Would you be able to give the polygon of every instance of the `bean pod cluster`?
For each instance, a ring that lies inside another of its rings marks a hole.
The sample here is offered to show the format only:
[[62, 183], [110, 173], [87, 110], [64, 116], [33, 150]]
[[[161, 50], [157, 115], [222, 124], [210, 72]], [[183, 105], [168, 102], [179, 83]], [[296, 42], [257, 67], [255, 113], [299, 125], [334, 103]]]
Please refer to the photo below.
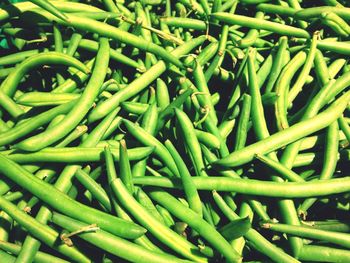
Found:
[[38, 262], [209, 262], [350, 262], [350, 69], [347, 58], [350, 54], [350, 3], [344, 0], [301, 1], [295, 0], [141, 0], [137, 1], [121, 0], [81, 1], [33, 0], [0, 4], [0, 261], [21, 263]]

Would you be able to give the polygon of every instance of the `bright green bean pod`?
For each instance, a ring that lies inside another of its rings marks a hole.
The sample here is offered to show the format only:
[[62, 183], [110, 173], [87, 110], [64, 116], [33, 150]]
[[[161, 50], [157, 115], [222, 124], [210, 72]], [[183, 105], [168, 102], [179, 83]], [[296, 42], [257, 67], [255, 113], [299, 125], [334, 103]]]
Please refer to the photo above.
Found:
[[220, 147], [220, 141], [213, 135], [211, 133], [205, 132], [201, 130], [196, 129], [194, 130], [197, 138], [199, 142], [200, 143], [205, 145], [210, 148], [219, 149]]
[[[145, 249], [138, 245], [126, 240], [113, 235], [108, 232], [98, 229], [93, 232], [89, 231], [83, 232], [78, 234], [78, 236], [90, 243], [98, 247], [103, 250], [115, 255], [126, 260], [130, 260], [132, 262], [160, 262], [185, 263], [189, 261], [182, 260], [166, 254], [154, 252], [147, 249]], [[72, 231], [76, 231], [88, 226], [87, 224], [70, 218], [66, 216], [56, 213], [54, 213], [53, 216], [52, 221], [56, 224], [67, 230]]]
[[[111, 182], [111, 187], [113, 191], [117, 198], [122, 204], [133, 216], [139, 222], [147, 229], [160, 241], [166, 245], [173, 250], [187, 258], [193, 260], [197, 262], [207, 262], [206, 258], [203, 257], [195, 246], [158, 221], [151, 215], [133, 198], [119, 179], [115, 179], [115, 180]], [[141, 178], [142, 177], [135, 177], [134, 179]]]
[[248, 125], [250, 117], [251, 107], [251, 96], [248, 94], [243, 94], [242, 97], [242, 110], [241, 110], [239, 119], [236, 131], [235, 138], [234, 150], [238, 150], [245, 147], [248, 131]]
[[39, 106], [44, 106], [59, 105], [70, 102], [70, 101], [78, 99], [80, 96], [80, 94], [66, 93], [58, 93], [38, 92], [27, 92], [22, 95], [16, 99], [16, 103], [21, 105], [34, 107]]
[[[154, 132], [157, 124], [158, 118], [158, 110], [155, 104], [153, 104], [148, 106], [148, 108], [143, 116], [141, 126], [142, 127], [148, 132], [152, 135], [154, 135]], [[145, 174], [146, 168], [146, 164], [147, 160], [145, 159], [141, 160], [135, 164], [132, 168], [132, 175], [135, 177], [140, 176], [144, 176]]]
[[341, 116], [338, 120], [339, 126], [340, 128], [343, 132], [345, 136], [349, 143], [350, 141], [350, 128], [349, 124], [345, 122], [344, 116]]
[[[53, 186], [35, 177], [17, 164], [0, 154], [1, 163], [0, 168], [1, 173], [32, 193], [58, 211], [61, 211], [78, 219], [82, 219], [84, 222], [91, 223], [95, 222], [105, 229], [116, 235], [119, 235], [128, 238], [134, 238], [138, 237], [144, 233], [144, 229], [137, 225], [117, 218], [81, 204], [64, 194]], [[17, 177], [20, 173], [21, 177]], [[64, 202], [64, 206], [60, 205]], [[59, 203], [58, 200], [62, 200]]]
[[[333, 178], [332, 177], [336, 169], [338, 158], [339, 133], [339, 128], [337, 122], [333, 122], [327, 129], [324, 154], [324, 160], [322, 170], [319, 178], [321, 180]], [[300, 206], [298, 210], [300, 215], [306, 215], [306, 211], [312, 206], [316, 199], [306, 199]]]
[[171, 156], [165, 146], [157, 139], [150, 134], [148, 133], [142, 128], [136, 125], [130, 121], [125, 119], [123, 119], [123, 123], [126, 127], [130, 134], [136, 138], [139, 141], [145, 145], [154, 147], [154, 152], [158, 157], [171, 171], [175, 176], [179, 175], [176, 165], [175, 165]]
[[[43, 263], [47, 262], [56, 263], [68, 263], [70, 262], [43, 252], [39, 251], [38, 251], [34, 258], [34, 262], [37, 263]], [[4, 241], [0, 241], [0, 247], [1, 249], [11, 253], [12, 254], [16, 256], [18, 255], [21, 249], [21, 246], [13, 243], [9, 243]]]
[[26, 135], [45, 124], [58, 115], [67, 113], [73, 106], [75, 102], [69, 102], [69, 103], [58, 106], [40, 114], [32, 118], [27, 121], [17, 125], [14, 127], [2, 133], [1, 132], [0, 143], [1, 146], [9, 144], [22, 137]]
[[[3, 66], [11, 65], [19, 63], [31, 56], [36, 55], [42, 51], [38, 49], [32, 49], [34, 50], [29, 50], [18, 52], [11, 54], [3, 56], [0, 59], [0, 65]], [[44, 50], [44, 52], [46, 51], [48, 50]]]
[[194, 165], [197, 177], [198, 176], [206, 176], [205, 167], [203, 160], [201, 149], [199, 142], [195, 133], [195, 131], [193, 125], [191, 121], [186, 114], [178, 109], [175, 109], [175, 113], [181, 132], [185, 145], [189, 152], [191, 157], [193, 157], [191, 159]]
[[350, 96], [350, 92], [348, 91], [338, 99], [329, 107], [321, 113], [309, 119], [300, 122], [286, 129], [276, 133], [265, 139], [250, 145], [238, 151], [234, 152], [220, 160], [212, 163], [219, 166], [232, 167], [241, 165], [251, 161], [256, 153], [263, 154], [271, 152], [299, 139], [309, 135], [316, 131], [326, 127], [332, 123], [335, 119], [341, 115], [349, 102]]
[[82, 120], [92, 106], [94, 101], [98, 95], [101, 87], [106, 76], [109, 60], [109, 44], [108, 39], [101, 37], [99, 51], [96, 60], [95, 66], [91, 77], [87, 86], [71, 111], [66, 116], [64, 120], [60, 124], [45, 131], [35, 136], [29, 138], [17, 144], [16, 148], [29, 151], [36, 151], [48, 146], [65, 136], [69, 132]]
[[321, 6], [316, 6], [318, 7], [312, 7], [303, 9], [295, 13], [294, 16], [297, 19], [305, 20], [310, 19], [317, 17], [318, 17], [323, 13], [327, 13], [332, 12], [345, 19], [348, 20], [350, 19], [350, 8], [344, 7]]
[[218, 12], [216, 13], [212, 13], [211, 16], [212, 18], [217, 19], [222, 22], [227, 23], [231, 25], [238, 25], [252, 28], [265, 30], [280, 34], [281, 35], [291, 36], [303, 38], [311, 38], [308, 32], [302, 29], [294, 27], [260, 19], [238, 15], [231, 14], [222, 12]]
[[280, 75], [276, 83], [276, 87], [275, 91], [278, 97], [277, 98], [275, 107], [275, 111], [277, 124], [277, 127], [280, 131], [289, 127], [287, 116], [287, 104], [288, 88], [291, 81], [293, 77], [298, 70], [304, 63], [307, 56], [305, 52], [301, 51], [296, 55], [295, 55], [293, 59], [289, 61], [289, 63], [285, 66]]
[[56, 231], [49, 227], [40, 223], [27, 214], [23, 211], [22, 211], [13, 204], [2, 197], [0, 197], [0, 208], [10, 215], [18, 223], [25, 228], [30, 232], [30, 234], [46, 243], [49, 246], [55, 249], [64, 255], [65, 255], [76, 261], [85, 262], [91, 262], [88, 258], [80, 252], [74, 247], [70, 247], [64, 244], [57, 245], [56, 241], [59, 235]]
[[184, 104], [187, 98], [193, 93], [193, 89], [189, 88], [186, 90], [181, 94], [167, 106], [164, 110], [159, 113], [159, 117], [154, 134], [158, 134], [158, 133], [163, 127], [170, 118], [175, 114], [174, 109], [179, 107], [183, 104]]
[[[245, 179], [214, 176], [214, 177], [193, 177], [192, 179], [194, 184], [198, 190], [205, 190], [212, 191], [212, 190], [228, 192], [234, 192], [242, 194], [262, 196], [266, 196], [284, 198], [301, 198], [323, 196], [339, 193], [344, 193], [350, 190], [350, 177], [336, 178], [338, 179], [321, 180], [306, 182], [275, 182], [250, 179]], [[180, 178], [172, 178], [150, 176], [140, 177], [134, 178], [134, 184], [155, 186], [169, 188], [182, 189], [182, 184]]]
[[193, 210], [195, 212], [201, 217], [203, 216], [202, 207], [202, 205], [198, 192], [193, 183], [191, 175], [187, 168], [185, 163], [176, 149], [173, 145], [168, 139], [165, 143], [166, 146], [173, 158], [177, 166], [180, 173], [180, 175], [186, 198], [187, 201], [189, 205], [189, 208]]
[[[69, 93], [74, 91], [78, 86], [78, 85], [83, 84], [88, 78], [90, 76], [82, 72], [79, 71], [73, 75], [64, 82], [61, 84], [56, 88], [52, 90], [52, 93]], [[86, 63], [87, 68], [90, 70], [91, 70], [94, 64], [95, 60], [94, 58], [92, 59]]]
[[[54, 148], [48, 147], [40, 151], [32, 153], [12, 153], [7, 156], [9, 159], [22, 164], [26, 163], [45, 162], [51, 162], [72, 163], [101, 162], [101, 153], [103, 152], [103, 148], [93, 147], [76, 147]], [[140, 147], [128, 150], [128, 155], [131, 160], [140, 160], [147, 157], [154, 151], [154, 147]], [[115, 148], [111, 150], [113, 155], [116, 160], [119, 160], [119, 148]]]
[[317, 43], [319, 36], [320, 32], [315, 32], [313, 35], [311, 42], [309, 51], [306, 58], [305, 63], [295, 83], [289, 91], [288, 94], [288, 99], [287, 106], [290, 106], [295, 98], [299, 94], [302, 89], [304, 84], [305, 84], [306, 78], [309, 74], [312, 66], [313, 65], [316, 52]]
[[241, 262], [241, 257], [230, 245], [212, 226], [200, 217], [195, 212], [188, 208], [180, 202], [174, 197], [162, 190], [158, 188], [147, 188], [148, 191], [151, 198], [161, 205], [168, 209], [170, 213], [173, 213], [173, 215], [185, 222], [192, 228], [198, 232], [200, 236], [204, 238], [216, 249], [225, 257], [228, 262]]
[[168, 89], [165, 82], [160, 78], [157, 79], [156, 92], [157, 104], [160, 109], [160, 110], [164, 110], [170, 103], [170, 99]]
[[[129, 85], [113, 95], [113, 96], [97, 106], [91, 113], [88, 118], [90, 122], [96, 121], [104, 116], [110, 112], [114, 108], [118, 106], [120, 102], [124, 101], [132, 97], [137, 94], [144, 89], [157, 78], [166, 70], [166, 65], [163, 61], [159, 61], [153, 66], [138, 78], [131, 82]], [[195, 46], [199, 45], [205, 41], [206, 36], [201, 36], [182, 45], [177, 48], [171, 53], [175, 56], [180, 56], [186, 54], [192, 50]]]
[[303, 226], [295, 226], [283, 224], [266, 222], [261, 225], [264, 228], [279, 232], [290, 234], [306, 238], [321, 240], [342, 246], [346, 248], [350, 248], [350, 238], [349, 234], [345, 233], [333, 232], [331, 231], [315, 229], [311, 227]]
[[137, 188], [135, 195], [134, 193], [135, 198], [151, 215], [162, 223], [165, 224], [164, 220], [160, 213], [158, 211], [150, 198], [141, 188]]
[[125, 186], [131, 194], [134, 193], [134, 186], [132, 182], [132, 176], [129, 158], [128, 155], [125, 140], [121, 140], [120, 142], [119, 153], [119, 164], [120, 172], [119, 170], [121, 180]]
[[148, 52], [153, 53], [161, 57], [166, 61], [171, 63], [183, 69], [183, 65], [180, 60], [176, 58], [173, 54], [169, 54], [166, 50], [159, 46], [150, 42], [145, 41], [138, 37], [130, 33], [123, 31], [116, 27], [109, 25], [108, 24], [84, 17], [80, 17], [68, 14], [67, 15], [69, 23], [57, 19], [46, 12], [42, 12], [36, 11], [36, 13], [56, 22], [68, 26], [72, 26], [78, 30], [87, 31], [93, 33], [97, 33], [101, 37], [111, 38], [117, 41], [119, 41], [135, 47]]
[[305, 245], [301, 251], [300, 255], [300, 259], [302, 260], [309, 261], [326, 262], [330, 262], [347, 263], [350, 256], [350, 253], [348, 249], [346, 250], [329, 247], [324, 246], [312, 245]]
[[326, 85], [331, 78], [329, 72], [325, 59], [322, 53], [319, 49], [317, 49], [315, 55], [315, 60], [314, 64], [316, 75], [321, 86], [322, 86]]
[[0, 87], [1, 92], [3, 92], [11, 97], [12, 97], [16, 90], [17, 86], [21, 80], [27, 72], [42, 65], [62, 65], [74, 67], [85, 73], [89, 73], [90, 71], [83, 63], [72, 57], [64, 54], [51, 51], [53, 52], [46, 52], [35, 55], [28, 58], [18, 65], [14, 71], [3, 81]]
[[277, 52], [271, 68], [271, 73], [269, 74], [265, 90], [265, 93], [270, 92], [272, 91], [275, 84], [282, 69], [284, 56], [286, 55], [286, 52], [288, 44], [288, 38], [286, 37], [281, 37], [279, 40], [278, 50]]
[[[259, 37], [259, 31], [256, 29], [250, 29], [246, 35], [242, 39], [238, 41], [238, 46], [241, 48], [245, 48], [253, 45], [258, 37]], [[259, 11], [255, 14], [255, 18], [258, 19], [263, 19], [264, 17], [264, 12]]]
[[92, 195], [97, 201], [99, 201], [108, 212], [111, 212], [112, 206], [111, 208], [111, 203], [107, 194], [104, 189], [91, 178], [87, 173], [80, 169], [76, 171], [75, 177]]
[[292, 7], [288, 7], [280, 5], [271, 4], [265, 3], [261, 3], [263, 4], [258, 4], [256, 7], [257, 10], [262, 11], [266, 13], [277, 14], [283, 16], [293, 17], [294, 15], [298, 10], [297, 10]]
[[0, 103], [3, 108], [14, 118], [16, 119], [17, 118], [23, 114], [24, 114], [24, 110], [11, 99], [10, 97], [0, 90]]
[[[253, 243], [255, 249], [277, 262], [282, 263], [295, 263], [300, 262], [295, 259], [271, 243], [257, 231], [251, 227], [245, 235], [246, 239]], [[225, 215], [230, 221], [232, 221], [240, 218], [234, 211], [230, 209], [222, 198], [218, 195], [214, 195], [215, 193], [213, 191], [214, 200], [219, 206], [223, 208], [222, 210], [226, 212]]]
[[44, 9], [45, 10], [46, 10], [57, 17], [65, 21], [69, 20], [68, 19], [66, 15], [59, 10], [50, 2], [46, 0], [31, 0], [29, 1]]
[[[113, 49], [110, 49], [110, 59], [121, 63], [140, 70], [141, 71], [145, 70], [139, 67], [141, 66], [137, 63], [137, 62], [125, 55]], [[95, 41], [94, 41], [87, 39], [81, 39], [79, 43], [79, 48], [81, 48], [87, 50], [96, 52], [98, 49], [98, 43]]]

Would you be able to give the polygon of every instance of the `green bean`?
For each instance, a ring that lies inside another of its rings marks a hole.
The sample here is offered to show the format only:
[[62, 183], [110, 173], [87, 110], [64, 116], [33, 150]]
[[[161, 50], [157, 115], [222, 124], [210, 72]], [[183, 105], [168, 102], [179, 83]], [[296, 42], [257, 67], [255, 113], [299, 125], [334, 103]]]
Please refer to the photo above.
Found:
[[157, 81], [156, 90], [157, 104], [160, 109], [160, 110], [164, 110], [170, 103], [170, 99], [167, 87], [165, 82], [160, 78], [158, 78]]
[[3, 81], [0, 87], [1, 92], [5, 93], [6, 95], [13, 96], [18, 85], [21, 80], [27, 72], [39, 66], [44, 65], [62, 65], [71, 66], [76, 68], [83, 72], [88, 73], [90, 70], [82, 63], [76, 59], [75, 59], [70, 56], [61, 53], [53, 52], [43, 52], [45, 53], [40, 53], [36, 55], [31, 56], [18, 65], [14, 71]]
[[[157, 64], [153, 66], [148, 70], [140, 77], [136, 79], [132, 82], [126, 87], [113, 95], [113, 96], [97, 106], [91, 113], [89, 116], [89, 122], [93, 122], [101, 118], [110, 112], [114, 108], [118, 106], [120, 102], [124, 101], [132, 97], [137, 94], [144, 89], [157, 78], [166, 70], [166, 65], [163, 61], [159, 61]], [[176, 49], [172, 52], [173, 55], [180, 56], [189, 52], [196, 46], [204, 42], [206, 38], [205, 36], [201, 36], [190, 41], [184, 44]]]
[[327, 13], [332, 12], [345, 19], [348, 20], [350, 19], [350, 8], [342, 7], [322, 6], [318, 6], [316, 7], [306, 8], [299, 11], [294, 14], [294, 18], [304, 20], [311, 19], [317, 17], [318, 17], [323, 13]]
[[288, 93], [288, 105], [290, 105], [298, 94], [302, 89], [302, 88], [305, 83], [306, 77], [310, 72], [315, 56], [317, 43], [317, 41], [318, 37], [319, 39], [319, 32], [315, 32], [313, 36], [310, 46], [309, 52], [306, 58], [305, 63], [295, 83]]
[[42, 8], [46, 10], [57, 17], [65, 21], [69, 20], [68, 19], [66, 15], [60, 12], [52, 3], [45, 0], [29, 0], [33, 3]]
[[224, 158], [213, 163], [213, 165], [232, 167], [238, 166], [246, 163], [252, 160], [257, 153], [262, 154], [268, 153], [308, 135], [327, 126], [335, 120], [343, 111], [346, 107], [350, 98], [350, 92], [347, 92], [337, 100], [329, 107], [321, 113], [307, 120], [304, 120], [286, 129], [276, 133], [265, 139], [232, 153]]
[[162, 223], [165, 224], [163, 218], [156, 208], [149, 196], [140, 188], [137, 188], [136, 193], [134, 194], [136, 199], [151, 215]]
[[[300, 262], [293, 258], [281, 250], [271, 243], [266, 239], [258, 232], [252, 228], [244, 235], [248, 240], [253, 243], [255, 248], [261, 253], [278, 262], [284, 263], [285, 262], [295, 262], [293, 263]], [[240, 218], [236, 213], [231, 210], [220, 196], [215, 194], [216, 192], [213, 193], [214, 199], [219, 206], [224, 208], [223, 211], [226, 211], [225, 216], [231, 221], [238, 219]]]
[[323, 246], [311, 245], [307, 245], [302, 248], [300, 255], [300, 260], [313, 261], [332, 262], [345, 263], [347, 262], [350, 256], [350, 254], [349, 250], [345, 250], [334, 248]]
[[189, 88], [186, 90], [181, 94], [166, 107], [163, 111], [159, 113], [159, 117], [154, 134], [158, 134], [158, 133], [163, 127], [170, 118], [175, 114], [174, 109], [180, 107], [191, 94], [192, 96], [193, 90], [194, 89]]
[[178, 121], [184, 143], [190, 154], [192, 162], [193, 162], [197, 177], [198, 176], [206, 176], [205, 167], [203, 160], [203, 159], [199, 142], [195, 133], [195, 131], [193, 125], [191, 121], [185, 113], [177, 109], [175, 109], [175, 113], [177, 120]]
[[24, 110], [18, 105], [7, 95], [0, 90], [0, 99], [1, 105], [12, 117], [17, 118], [23, 114], [24, 114]]
[[[241, 48], [245, 48], [253, 45], [258, 37], [259, 35], [259, 31], [256, 29], [252, 29], [248, 31], [248, 32], [245, 36], [245, 37], [241, 39], [238, 43], [239, 47]], [[255, 14], [255, 18], [258, 19], [263, 19], [264, 17], [264, 12], [259, 11]]]
[[[119, 110], [119, 108], [117, 108], [112, 112], [97, 125], [80, 145], [82, 147], [91, 147], [95, 146], [102, 137], [113, 119]], [[76, 165], [67, 165], [62, 171], [62, 172], [55, 182], [55, 187], [64, 193], [68, 192], [72, 185], [73, 178], [75, 173], [82, 166]], [[30, 236], [27, 236], [23, 245], [22, 250], [18, 257], [18, 260], [29, 261], [34, 257], [40, 246], [40, 242]], [[43, 223], [47, 223], [47, 222], [51, 216], [51, 211], [47, 207], [43, 206], [40, 209], [36, 217], [37, 220]]]
[[144, 114], [147, 110], [149, 106], [149, 105], [144, 103], [136, 102], [125, 101], [120, 104], [121, 108], [127, 112], [130, 113], [138, 115], [140, 115]]
[[[0, 20], [2, 21], [8, 19], [13, 16], [18, 16], [22, 13], [29, 10], [37, 8], [37, 5], [34, 4], [29, 2], [23, 2], [21, 3], [17, 3], [13, 5], [9, 5], [4, 7], [0, 10]], [[73, 2], [71, 3], [56, 1], [55, 4], [56, 8], [62, 12], [74, 12], [83, 10], [95, 12], [104, 11], [100, 9], [91, 5]]]
[[350, 141], [350, 128], [349, 124], [347, 124], [344, 118], [344, 116], [341, 116], [338, 120], [339, 126], [340, 128], [343, 132], [345, 136], [348, 141], [349, 143]]
[[277, 172], [284, 178], [292, 182], [301, 182], [305, 181], [297, 174], [290, 169], [287, 168], [287, 167], [280, 163], [268, 157], [263, 155], [257, 154], [255, 157], [260, 161]]
[[205, 132], [201, 130], [195, 129], [195, 134], [199, 142], [200, 143], [205, 145], [210, 148], [219, 149], [220, 145], [220, 141], [213, 135], [211, 133]]
[[[82, 232], [78, 234], [78, 236], [90, 243], [108, 252], [126, 260], [129, 260], [133, 262], [179, 262], [177, 263], [183, 262], [184, 263], [189, 261], [182, 260], [166, 254], [155, 252], [142, 248], [142, 247], [124, 239], [120, 238], [100, 229], [96, 229], [94, 232], [88, 231]], [[78, 221], [57, 213], [54, 213], [52, 219], [54, 223], [70, 231], [76, 231], [88, 226], [87, 224]], [[133, 251], [133, 253], [129, 252]]]
[[325, 59], [321, 51], [317, 49], [316, 51], [315, 58], [315, 63], [314, 63], [316, 75], [318, 79], [318, 80], [322, 86], [326, 85], [331, 78], [329, 72]]
[[14, 262], [16, 258], [8, 253], [4, 252], [6, 251], [0, 250], [0, 254], [2, 258], [3, 261], [4, 259], [4, 262], [8, 263], [12, 263]]
[[[88, 79], [89, 75], [79, 71], [73, 75], [64, 82], [54, 89], [53, 88], [52, 93], [69, 93], [74, 91], [77, 87], [77, 86], [82, 84]], [[86, 63], [87, 68], [90, 70], [91, 70], [94, 64], [95, 60], [96, 59], [92, 59]]]
[[263, 4], [258, 4], [256, 7], [257, 10], [267, 13], [275, 14], [283, 16], [293, 17], [294, 15], [298, 10], [297, 10], [292, 7], [288, 7], [280, 5], [271, 4], [265, 3], [261, 3]]
[[[49, 262], [56, 263], [66, 263], [70, 262], [62, 259], [43, 252], [40, 252], [40, 251], [35, 255], [34, 262], [39, 263]], [[21, 246], [17, 244], [5, 242], [6, 241], [0, 241], [0, 247], [1, 249], [11, 253], [12, 254], [16, 256], [18, 255], [21, 249]]]
[[[211, 163], [217, 160], [218, 160], [217, 156], [208, 149], [208, 148], [203, 145], [201, 145], [202, 150], [204, 157], [205, 158], [207, 162]], [[219, 174], [223, 176], [231, 177], [235, 178], [239, 178], [238, 174], [233, 170], [231, 168], [230, 170], [226, 170], [218, 171]]]
[[[178, 235], [173, 231], [165, 226], [157, 220], [144, 209], [129, 193], [118, 177], [110, 183], [113, 191], [117, 198], [122, 204], [133, 216], [139, 222], [147, 229], [160, 241], [166, 245], [173, 250], [187, 258], [188, 258], [197, 262], [206, 262], [207, 260], [202, 256], [200, 254], [197, 248], [192, 244]], [[135, 177], [134, 179], [141, 178], [142, 177]]]
[[198, 62], [199, 61], [195, 61], [196, 64], [193, 72], [194, 80], [195, 85], [199, 92], [203, 93], [203, 96], [201, 96], [202, 99], [205, 104], [208, 108], [209, 113], [208, 114], [208, 118], [210, 118], [214, 125], [217, 124], [218, 121], [214, 107], [210, 99], [210, 95], [211, 95], [209, 90], [205, 76], [203, 72], [202, 68]]
[[[35, 153], [12, 153], [7, 156], [9, 159], [19, 163], [51, 162], [73, 163], [96, 162], [101, 161], [101, 153], [103, 152], [103, 148], [85, 147], [77, 147], [53, 148], [48, 147]], [[139, 160], [144, 158], [150, 155], [154, 151], [154, 147], [140, 147], [129, 150], [128, 156], [132, 160]], [[119, 161], [119, 149], [112, 149], [113, 156]]]
[[0, 197], [0, 203], [1, 209], [5, 211], [21, 225], [25, 228], [35, 237], [41, 240], [51, 247], [55, 249], [61, 253], [76, 261], [87, 262], [91, 262], [85, 255], [78, 251], [75, 247], [71, 247], [64, 245], [60, 245], [54, 244], [59, 235], [56, 231], [49, 227], [38, 222], [23, 211], [19, 209], [13, 204], [2, 197]]
[[300, 51], [284, 68], [276, 83], [276, 88], [277, 98], [275, 107], [277, 126], [278, 129], [281, 130], [288, 128], [289, 124], [287, 118], [287, 107], [286, 102], [287, 104], [288, 88], [289, 84], [297, 71], [304, 63], [307, 56], [304, 51]]
[[21, 105], [28, 106], [36, 107], [37, 106], [44, 106], [59, 105], [67, 103], [73, 100], [77, 100], [80, 96], [79, 94], [65, 93], [58, 93], [36, 92], [27, 92], [20, 96], [16, 99], [16, 103]]
[[193, 210], [195, 212], [196, 212], [201, 218], [203, 214], [201, 201], [197, 190], [193, 184], [191, 175], [187, 168], [185, 163], [176, 149], [173, 145], [168, 139], [165, 143], [166, 146], [173, 158], [175, 162], [180, 173], [181, 178], [185, 193], [186, 199], [189, 205], [189, 208]]
[[[320, 180], [329, 179], [332, 177], [336, 169], [337, 162], [338, 156], [339, 132], [339, 128], [337, 122], [333, 122], [327, 129], [327, 132], [325, 140], [325, 145], [324, 164], [321, 173], [319, 177]], [[308, 208], [310, 208], [317, 199], [306, 199], [301, 205], [298, 210], [301, 215], [305, 215]]]
[[[227, 25], [223, 25], [221, 31], [221, 35], [219, 41], [218, 53], [217, 53], [212, 61], [209, 66], [204, 75], [205, 75], [205, 79], [208, 83], [217, 68], [221, 68], [220, 67], [224, 59], [226, 48], [229, 31], [229, 26]], [[229, 11], [230, 13], [234, 13], [236, 9], [238, 1], [235, 1], [231, 7]], [[211, 12], [214, 12], [215, 10], [214, 6], [215, 2], [214, 3]]]
[[329, 26], [333, 31], [341, 36], [347, 37], [348, 36], [350, 32], [350, 28], [348, 24], [340, 17], [336, 14], [331, 12], [329, 13], [322, 13], [321, 16], [321, 20], [324, 24]]
[[303, 225], [308, 226], [309, 226], [316, 229], [332, 231], [337, 232], [344, 232], [346, 233], [350, 231], [350, 227], [349, 222], [345, 221], [332, 220], [328, 220], [326, 221], [302, 221]]
[[[157, 124], [158, 118], [158, 113], [157, 108], [155, 104], [151, 105], [150, 104], [146, 112], [143, 116], [141, 126], [148, 132], [152, 135], [154, 135], [154, 132]], [[132, 168], [132, 174], [134, 177], [139, 176], [144, 176], [145, 174], [146, 168], [146, 164], [147, 160], [145, 159], [141, 160], [135, 164]]]
[[222, 22], [227, 23], [231, 25], [238, 25], [258, 29], [266, 30], [283, 35], [299, 37], [304, 38], [311, 38], [308, 32], [302, 29], [273, 22], [255, 18], [248, 17], [240, 15], [235, 15], [227, 13], [221, 12], [216, 13], [212, 13], [211, 16], [212, 18], [217, 19]]
[[[102, 228], [109, 229], [112, 233], [130, 238], [138, 237], [144, 233], [144, 229], [134, 224], [129, 223], [81, 204], [70, 198], [54, 187], [36, 178], [17, 164], [0, 154], [1, 163], [0, 168], [1, 173], [32, 193], [36, 195], [45, 202], [54, 208], [78, 219], [82, 217], [82, 221], [90, 223], [95, 220], [99, 221]], [[64, 207], [59, 204], [65, 203]], [[118, 229], [118, 225], [122, 226]], [[61, 199], [61, 202], [56, 201]], [[17, 176], [20, 174], [20, 178]]]
[[64, 104], [51, 109], [36, 116], [32, 118], [25, 122], [21, 123], [10, 129], [2, 133], [1, 132], [0, 145], [4, 145], [9, 144], [22, 137], [26, 135], [45, 124], [58, 115], [67, 113], [74, 105], [75, 101]]
[[248, 132], [248, 124], [250, 116], [251, 108], [251, 96], [247, 94], [243, 94], [242, 97], [242, 108], [239, 119], [235, 136], [235, 139], [234, 150], [238, 150], [244, 147], [245, 146]]
[[130, 33], [123, 31], [118, 28], [111, 26], [107, 24], [84, 17], [80, 17], [68, 14], [67, 15], [69, 23], [59, 20], [47, 13], [43, 12], [35, 11], [36, 14], [41, 15], [60, 24], [71, 26], [79, 30], [86, 31], [94, 33], [98, 33], [102, 37], [111, 38], [118, 41], [125, 43], [140, 49], [160, 56], [166, 61], [171, 63], [181, 68], [184, 66], [174, 55], [167, 53], [166, 50], [159, 46], [150, 42], [143, 41], [138, 37]]
[[[140, 68], [140, 65], [138, 63], [127, 56], [113, 49], [111, 49], [109, 50], [110, 54], [110, 59], [132, 67], [140, 70], [141, 72], [145, 70], [142, 68]], [[84, 50], [92, 51], [96, 52], [98, 49], [98, 43], [94, 41], [87, 39], [81, 39], [79, 43], [79, 48], [86, 49]]]
[[[3, 66], [16, 64], [21, 62], [27, 58], [37, 54], [41, 52], [41, 50], [37, 49], [32, 49], [34, 50], [29, 50], [18, 52], [4, 56], [3, 55], [0, 59], [0, 65]], [[45, 52], [48, 51], [44, 49], [43, 51]]]
[[120, 178], [123, 183], [128, 190], [131, 194], [135, 191], [134, 188], [134, 186], [132, 180], [132, 175], [131, 171], [129, 158], [126, 145], [125, 140], [121, 140], [120, 142], [119, 153], [119, 160], [120, 174]]
[[265, 90], [265, 93], [270, 92], [272, 91], [275, 84], [282, 69], [283, 65], [283, 60], [286, 53], [286, 51], [288, 43], [288, 38], [286, 37], [280, 37], [278, 46], [278, 50], [277, 52], [271, 68], [271, 73], [269, 74]]
[[102, 204], [105, 209], [109, 212], [111, 211], [111, 204], [107, 194], [102, 187], [95, 182], [87, 173], [80, 169], [76, 171], [75, 177], [92, 195], [97, 200]]
[[350, 248], [350, 236], [346, 233], [342, 233], [316, 229], [310, 227], [304, 226], [295, 226], [283, 224], [275, 223], [270, 223], [268, 222], [261, 225], [264, 228], [279, 232], [290, 234], [307, 238], [320, 240], [328, 242], [342, 246], [346, 248]]
[[109, 44], [107, 38], [100, 38], [100, 46], [95, 65], [92, 75], [86, 88], [71, 111], [67, 114], [65, 118], [60, 124], [45, 131], [37, 135], [27, 139], [17, 144], [16, 147], [23, 150], [32, 151], [36, 151], [48, 146], [65, 136], [69, 132], [79, 123], [89, 110], [98, 94], [105, 78], [109, 60]]
[[155, 200], [155, 201], [169, 210], [169, 212], [181, 220], [185, 222], [195, 230], [226, 258], [227, 261], [232, 262], [239, 262], [241, 259], [241, 257], [229, 244], [213, 227], [204, 220], [199, 217], [197, 213], [188, 208], [180, 202], [174, 197], [158, 188], [147, 188], [149, 192], [150, 197]]
[[150, 134], [145, 131], [144, 129], [125, 119], [123, 119], [123, 123], [126, 127], [129, 132], [138, 140], [143, 144], [145, 145], [154, 147], [154, 152], [171, 171], [174, 175], [178, 176], [178, 171], [176, 166], [173, 162], [173, 160], [171, 156], [163, 144], [158, 140]]
[[[198, 190], [212, 190], [230, 192], [235, 192], [243, 194], [274, 197], [287, 198], [300, 198], [322, 196], [349, 191], [350, 185], [350, 181], [349, 177], [308, 182], [274, 182], [249, 179], [245, 179], [222, 177], [217, 176], [215, 177], [193, 177], [192, 179], [195, 185]], [[181, 183], [178, 178], [171, 178], [146, 176], [144, 177], [140, 177], [134, 178], [134, 183], [136, 184], [156, 186], [170, 188], [182, 189]]]

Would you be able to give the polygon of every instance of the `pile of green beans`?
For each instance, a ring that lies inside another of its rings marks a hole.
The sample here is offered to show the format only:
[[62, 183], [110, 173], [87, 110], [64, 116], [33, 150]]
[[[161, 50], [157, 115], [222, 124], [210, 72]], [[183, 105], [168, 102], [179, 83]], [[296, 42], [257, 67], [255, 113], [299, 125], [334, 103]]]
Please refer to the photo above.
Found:
[[97, 262], [184, 262], [214, 263], [223, 262], [271, 262], [286, 263], [309, 262], [350, 262], [350, 116], [350, 2], [345, 0], [304, 1], [300, 0], [110, 0], [90, 1], [32, 0], [28, 1], [8, 0], [0, 4], [0, 262], [30, 263]]

